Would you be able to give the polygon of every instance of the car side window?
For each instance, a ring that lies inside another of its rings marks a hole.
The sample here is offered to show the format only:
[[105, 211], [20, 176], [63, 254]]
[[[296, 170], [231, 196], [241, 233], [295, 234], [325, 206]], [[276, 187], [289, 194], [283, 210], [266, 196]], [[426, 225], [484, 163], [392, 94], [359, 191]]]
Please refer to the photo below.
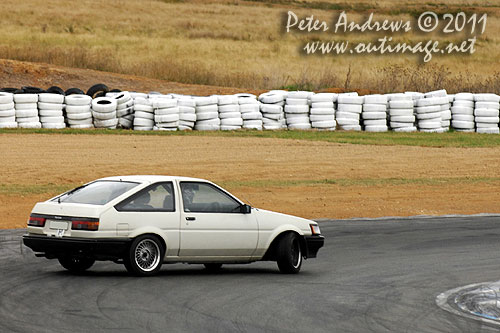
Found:
[[149, 211], [156, 212], [171, 212], [175, 211], [175, 204], [173, 186], [171, 182], [160, 183], [154, 184], [142, 190], [121, 202], [114, 207], [119, 211], [132, 211], [145, 212]]
[[208, 183], [192, 182], [180, 182], [184, 209], [185, 212], [219, 213], [238, 213], [241, 205], [233, 198], [216, 187]]

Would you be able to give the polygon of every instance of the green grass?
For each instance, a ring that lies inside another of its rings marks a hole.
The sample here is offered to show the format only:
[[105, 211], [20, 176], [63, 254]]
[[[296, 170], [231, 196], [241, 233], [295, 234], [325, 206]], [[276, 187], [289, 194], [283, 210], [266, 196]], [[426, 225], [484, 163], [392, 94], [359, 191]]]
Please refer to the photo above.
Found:
[[385, 186], [412, 185], [428, 185], [432, 186], [445, 185], [458, 185], [484, 183], [500, 182], [500, 177], [440, 177], [438, 178], [371, 178], [351, 179], [341, 178], [337, 179], [303, 180], [268, 180], [246, 181], [221, 181], [217, 183], [224, 187], [232, 188], [247, 187], [283, 187], [306, 186], [326, 186], [330, 185], [349, 186]]
[[464, 148], [479, 147], [483, 148], [488, 147], [496, 147], [500, 146], [500, 135], [492, 135], [484, 134], [451, 132], [439, 134], [440, 133], [398, 133], [394, 132], [376, 133], [358, 132], [338, 131], [334, 132], [320, 131], [256, 131], [252, 130], [230, 131], [216, 131], [212, 132], [194, 131], [181, 131], [177, 132], [159, 131], [144, 131], [93, 129], [94, 130], [74, 129], [55, 130], [45, 129], [0, 129], [0, 134], [43, 134], [84, 135], [120, 135], [159, 136], [193, 136], [216, 137], [248, 137], [271, 138], [299, 140], [322, 141], [336, 143], [393, 146], [397, 145], [429, 147], [455, 147]]

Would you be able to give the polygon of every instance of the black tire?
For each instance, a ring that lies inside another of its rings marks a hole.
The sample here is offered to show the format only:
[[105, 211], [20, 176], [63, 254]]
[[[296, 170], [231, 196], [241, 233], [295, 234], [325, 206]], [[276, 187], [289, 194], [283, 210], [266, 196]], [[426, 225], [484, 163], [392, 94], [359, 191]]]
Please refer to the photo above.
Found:
[[38, 87], [27, 86], [23, 86], [21, 89], [26, 93], [33, 94], [38, 94], [46, 92], [46, 91]]
[[127, 270], [131, 273], [138, 276], [151, 276], [157, 274], [161, 268], [165, 251], [164, 247], [158, 237], [154, 235], [143, 235], [134, 239], [129, 249], [128, 254], [124, 259], [124, 264]]
[[299, 272], [303, 261], [301, 249], [299, 236], [294, 233], [286, 233], [280, 240], [277, 246], [276, 259], [277, 257], [277, 264], [281, 273], [288, 274], [295, 274]]
[[95, 97], [93, 98], [104, 97], [106, 96], [106, 92], [102, 91], [97, 93], [93, 96]]
[[66, 90], [65, 93], [66, 96], [77, 94], [80, 95], [85, 95], [85, 92], [78, 88], [70, 88]]
[[18, 88], [14, 88], [4, 87], [5, 88], [1, 88], [0, 91], [1, 92], [14, 93], [17, 89], [18, 91]]
[[121, 90], [116, 88], [109, 91], [110, 92], [118, 92], [118, 93], [123, 91]]
[[65, 94], [64, 90], [61, 88], [56, 86], [52, 86], [45, 91], [48, 93], [59, 94], [64, 96]]
[[95, 260], [91, 258], [84, 258], [67, 256], [63, 257], [59, 257], [58, 260], [62, 267], [73, 273], [81, 273], [92, 267], [95, 262]]
[[204, 265], [206, 270], [212, 272], [216, 272], [221, 270], [222, 266], [222, 264], [220, 263], [207, 263], [205, 264]]
[[88, 89], [86, 94], [91, 97], [94, 98], [96, 98], [96, 94], [100, 93], [104, 93], [104, 96], [108, 91], [109, 93], [109, 88], [104, 84], [96, 84], [94, 85]]

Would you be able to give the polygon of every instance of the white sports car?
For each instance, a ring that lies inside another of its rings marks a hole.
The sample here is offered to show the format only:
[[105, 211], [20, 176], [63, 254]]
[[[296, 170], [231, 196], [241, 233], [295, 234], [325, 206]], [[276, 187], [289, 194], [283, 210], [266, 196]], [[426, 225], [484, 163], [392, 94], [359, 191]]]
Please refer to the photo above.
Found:
[[28, 222], [28, 234], [23, 236], [23, 242], [39, 256], [58, 260], [63, 267], [74, 272], [81, 272], [91, 267], [96, 260], [108, 260], [124, 264], [128, 271], [137, 275], [153, 275], [159, 271], [163, 263], [179, 263], [202, 264], [209, 270], [219, 270], [223, 264], [237, 264], [265, 260], [276, 261], [282, 273], [299, 273], [303, 258], [314, 258], [324, 243], [324, 239], [316, 222], [301, 218], [250, 207], [220, 187], [206, 180], [193, 178], [162, 176], [124, 176], [99, 179], [35, 205]]

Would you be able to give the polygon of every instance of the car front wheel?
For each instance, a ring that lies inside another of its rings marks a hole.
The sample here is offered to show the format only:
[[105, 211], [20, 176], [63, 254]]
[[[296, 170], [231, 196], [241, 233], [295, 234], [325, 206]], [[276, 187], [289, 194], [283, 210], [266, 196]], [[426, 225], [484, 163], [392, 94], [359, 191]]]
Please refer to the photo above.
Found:
[[131, 244], [128, 255], [124, 260], [125, 266], [129, 272], [139, 276], [148, 276], [155, 275], [161, 268], [165, 251], [162, 244], [159, 239], [159, 238], [153, 235], [144, 235], [136, 238]]
[[85, 271], [91, 267], [95, 262], [95, 260], [91, 258], [82, 258], [76, 257], [66, 256], [64, 257], [59, 257], [58, 260], [62, 267], [63, 267], [69, 271], [75, 273], [81, 273]]
[[289, 233], [282, 237], [278, 244], [277, 251], [277, 264], [281, 273], [290, 274], [295, 274], [299, 272], [301, 267], [302, 261], [302, 256], [299, 237], [294, 233]]

